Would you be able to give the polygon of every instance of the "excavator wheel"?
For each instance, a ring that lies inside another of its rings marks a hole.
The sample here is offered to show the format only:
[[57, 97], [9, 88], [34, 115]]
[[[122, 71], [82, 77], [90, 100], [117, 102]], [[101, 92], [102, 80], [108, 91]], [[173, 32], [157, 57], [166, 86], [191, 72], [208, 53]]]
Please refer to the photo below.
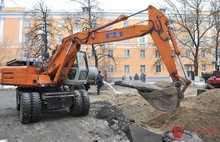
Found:
[[27, 92], [23, 92], [22, 94], [21, 92], [20, 105], [20, 120], [22, 124], [27, 124], [31, 122], [31, 94]]
[[31, 118], [32, 122], [38, 122], [40, 120], [41, 114], [41, 101], [40, 94], [37, 92], [31, 92], [31, 107], [32, 109], [31, 114]]
[[19, 112], [20, 108], [20, 104], [21, 92], [19, 88], [16, 88], [16, 108]]
[[70, 113], [72, 116], [78, 117], [82, 116], [83, 105], [83, 101], [82, 96], [80, 92], [81, 91], [75, 90], [73, 91], [75, 95], [72, 99], [72, 105], [73, 106], [69, 107]]
[[85, 115], [83, 116], [88, 115], [90, 108], [90, 102], [89, 95], [87, 91], [83, 89], [80, 90], [80, 91], [83, 103], [82, 115]]

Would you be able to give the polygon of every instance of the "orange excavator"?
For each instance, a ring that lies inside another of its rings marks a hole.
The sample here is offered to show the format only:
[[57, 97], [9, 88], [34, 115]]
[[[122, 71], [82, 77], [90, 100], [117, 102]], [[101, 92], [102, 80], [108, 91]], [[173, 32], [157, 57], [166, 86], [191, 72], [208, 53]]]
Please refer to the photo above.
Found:
[[[88, 115], [90, 107], [89, 96], [86, 90], [82, 88], [80, 89], [72, 89], [67, 86], [66, 80], [84, 80], [88, 77], [89, 71], [85, 53], [80, 51], [81, 45], [90, 45], [123, 40], [143, 36], [147, 34], [150, 34], [166, 66], [170, 76], [175, 83], [175, 87], [164, 90], [159, 90], [159, 92], [147, 94], [147, 92], [142, 91], [139, 89], [140, 94], [155, 107], [164, 111], [168, 111], [177, 107], [181, 98], [183, 98], [183, 93], [184, 93], [191, 81], [187, 80], [183, 64], [181, 60], [180, 51], [177, 46], [174, 34], [165, 15], [154, 7], [150, 5], [147, 9], [128, 16], [123, 15], [111, 22], [95, 28], [76, 33], [64, 38], [61, 45], [56, 45], [56, 52], [48, 63], [46, 68], [42, 69], [38, 66], [34, 66], [34, 64], [29, 64], [14, 66], [11, 63], [10, 66], [4, 66], [0, 68], [0, 84], [5, 85], [13, 85], [17, 86], [16, 99], [17, 105], [17, 109], [20, 110], [20, 119], [21, 123], [25, 124], [38, 121], [40, 120], [41, 110], [42, 108], [53, 109], [68, 107], [72, 116], [79, 116]], [[139, 25], [137, 24], [117, 29], [109, 30], [105, 30], [106, 27], [126, 20], [129, 18], [148, 9], [149, 19], [146, 25]], [[176, 54], [180, 61], [185, 77], [179, 76], [172, 53], [172, 49], [170, 44], [171, 42]], [[83, 67], [79, 69], [73, 69], [77, 60], [79, 66]], [[184, 83], [183, 87], [180, 86]]]

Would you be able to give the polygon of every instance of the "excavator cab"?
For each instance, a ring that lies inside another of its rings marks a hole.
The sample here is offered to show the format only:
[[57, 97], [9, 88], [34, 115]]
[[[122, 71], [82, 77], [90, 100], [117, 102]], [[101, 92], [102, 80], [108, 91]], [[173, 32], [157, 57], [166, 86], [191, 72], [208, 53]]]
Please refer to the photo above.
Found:
[[[67, 78], [65, 82], [65, 84], [74, 84], [72, 85], [80, 83], [86, 80], [87, 77], [89, 72], [88, 63], [86, 53], [82, 51], [80, 51], [73, 57], [76, 58], [68, 74]], [[66, 68], [65, 66], [63, 72], [65, 72]]]
[[[75, 60], [69, 72], [65, 81], [65, 85], [68, 85], [72, 90], [76, 89], [80, 89], [82, 88], [87, 90], [89, 89], [91, 84], [95, 82], [95, 79], [98, 73], [98, 71], [96, 67], [89, 67], [88, 65], [88, 61], [87, 57], [86, 52], [82, 51], [80, 51], [74, 56]], [[65, 72], [66, 69], [68, 65], [67, 64], [64, 68], [63, 72]]]

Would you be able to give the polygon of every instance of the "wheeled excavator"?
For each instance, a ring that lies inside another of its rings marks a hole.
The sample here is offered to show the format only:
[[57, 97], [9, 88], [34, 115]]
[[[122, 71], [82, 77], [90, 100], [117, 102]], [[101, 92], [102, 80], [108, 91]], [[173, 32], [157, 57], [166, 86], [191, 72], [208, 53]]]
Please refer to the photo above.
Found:
[[[168, 19], [161, 11], [150, 5], [147, 9], [128, 16], [122, 15], [113, 21], [98, 27], [73, 34], [62, 39], [62, 44], [56, 46], [56, 52], [48, 63], [47, 67], [43, 70], [39, 69], [39, 67], [33, 65], [17, 66], [4, 66], [0, 68], [0, 84], [5, 85], [13, 85], [17, 86], [16, 100], [18, 108], [20, 111], [20, 119], [21, 123], [25, 124], [38, 121], [40, 120], [41, 112], [42, 108], [51, 109], [58, 109], [66, 107], [69, 107], [70, 114], [77, 117], [86, 115], [89, 113], [90, 105], [88, 92], [84, 89], [72, 89], [66, 84], [66, 80], [85, 80], [88, 76], [88, 64], [86, 64], [86, 54], [83, 52], [77, 56], [80, 51], [81, 45], [91, 45], [110, 42], [114, 42], [142, 36], [150, 34], [160, 54], [163, 61], [166, 66], [170, 76], [175, 85], [172, 87], [157, 91], [150, 91], [150, 93], [143, 89], [139, 88], [139, 93], [152, 105], [158, 109], [165, 111], [168, 111], [177, 108], [184, 92], [190, 84], [190, 82], [187, 78], [181, 58], [179, 49], [176, 42], [174, 34], [170, 26]], [[126, 20], [131, 17], [148, 10], [148, 16], [149, 20], [146, 21], [146, 25], [141, 24], [136, 24], [116, 29], [108, 30], [107, 27]], [[185, 77], [181, 77], [178, 73], [172, 53], [172, 49], [174, 49], [176, 56], [180, 59], [180, 63], [182, 67]], [[79, 70], [72, 69], [77, 58], [79, 65], [84, 67]]]

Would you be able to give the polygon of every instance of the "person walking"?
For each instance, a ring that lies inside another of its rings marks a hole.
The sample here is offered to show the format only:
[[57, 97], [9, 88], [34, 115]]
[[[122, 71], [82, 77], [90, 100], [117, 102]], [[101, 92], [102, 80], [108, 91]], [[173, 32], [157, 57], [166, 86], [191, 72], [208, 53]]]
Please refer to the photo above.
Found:
[[146, 82], [146, 76], [143, 72], [140, 77], [140, 79], [142, 82]]
[[101, 75], [101, 71], [99, 71], [97, 76], [96, 79], [97, 90], [97, 94], [100, 95], [100, 91], [103, 84], [104, 86], [103, 80]]

